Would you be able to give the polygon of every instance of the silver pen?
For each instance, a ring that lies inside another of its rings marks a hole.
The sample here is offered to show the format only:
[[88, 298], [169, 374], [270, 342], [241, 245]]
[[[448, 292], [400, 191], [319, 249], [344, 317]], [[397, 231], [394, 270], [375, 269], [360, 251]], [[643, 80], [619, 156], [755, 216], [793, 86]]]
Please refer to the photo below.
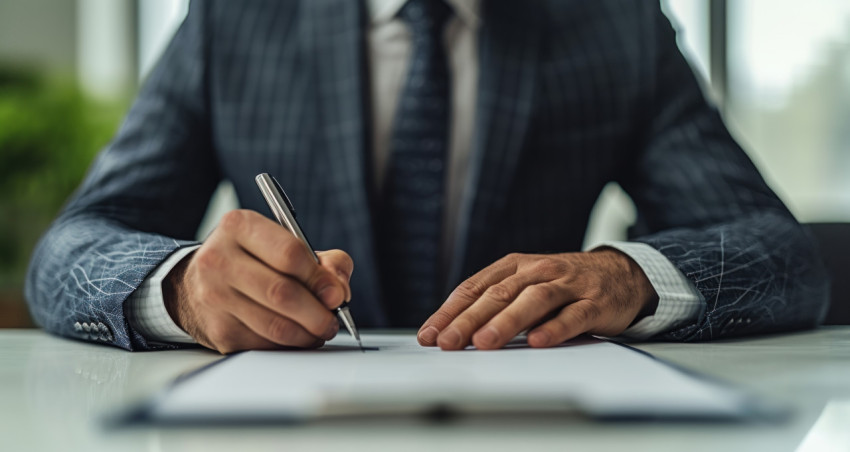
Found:
[[[255, 181], [277, 221], [307, 246], [316, 262], [319, 263], [319, 259], [299, 225], [295, 216], [295, 210], [285, 193], [277, 181], [266, 172], [255, 176]], [[343, 304], [333, 310], [348, 331], [357, 341], [362, 352], [363, 348], [360, 336], [349, 310], [348, 302], [343, 302]]]

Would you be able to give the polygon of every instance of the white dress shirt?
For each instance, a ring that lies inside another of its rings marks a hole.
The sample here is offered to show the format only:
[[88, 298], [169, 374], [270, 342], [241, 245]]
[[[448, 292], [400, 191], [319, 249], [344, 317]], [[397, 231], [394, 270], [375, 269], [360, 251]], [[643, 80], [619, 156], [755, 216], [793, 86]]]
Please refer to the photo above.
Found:
[[[446, 25], [444, 38], [448, 56], [452, 95], [448, 171], [445, 194], [444, 234], [442, 243], [443, 255], [448, 257], [455, 237], [462, 190], [467, 173], [472, 143], [478, 76], [478, 30], [481, 24], [480, 0], [445, 0], [454, 9], [454, 15]], [[411, 52], [411, 38], [407, 25], [395, 15], [407, 0], [368, 0], [367, 5], [370, 22], [367, 30], [368, 62], [370, 71], [373, 157], [372, 161], [378, 193], [389, 157], [393, 122], [398, 98], [402, 89]], [[692, 283], [659, 252], [646, 244], [627, 242], [609, 242], [602, 245], [617, 249], [631, 257], [644, 271], [660, 298], [655, 313], [640, 320], [623, 333], [627, 338], [644, 339], [673, 328], [696, 317], [702, 308], [704, 300]], [[162, 281], [176, 264], [197, 247], [180, 249], [159, 265], [128, 300], [127, 313], [129, 323], [147, 339], [158, 342], [191, 343], [195, 341], [172, 321], [165, 308], [162, 296]]]

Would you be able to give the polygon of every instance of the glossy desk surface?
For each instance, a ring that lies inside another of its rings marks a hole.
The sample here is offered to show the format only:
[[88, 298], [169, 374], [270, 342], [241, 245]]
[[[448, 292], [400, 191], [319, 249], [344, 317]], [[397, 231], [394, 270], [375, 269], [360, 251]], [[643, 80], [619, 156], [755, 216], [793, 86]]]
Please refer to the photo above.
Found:
[[782, 423], [672, 423], [666, 422], [600, 423], [574, 415], [552, 416], [471, 416], [440, 422], [414, 417], [327, 420], [303, 425], [190, 428], [106, 428], [102, 421], [104, 414], [140, 400], [157, 391], [179, 375], [221, 358], [204, 350], [129, 353], [118, 349], [55, 338], [37, 330], [0, 330], [0, 451], [54, 450], [119, 451], [160, 451], [183, 450], [243, 452], [250, 450], [334, 450], [347, 452], [357, 450], [570, 450], [594, 452], [611, 451], [769, 451], [850, 450], [850, 327], [825, 327], [819, 330], [782, 335], [699, 344], [654, 343], [637, 346], [659, 357], [703, 373], [737, 384], [761, 395], [789, 404], [794, 414]]

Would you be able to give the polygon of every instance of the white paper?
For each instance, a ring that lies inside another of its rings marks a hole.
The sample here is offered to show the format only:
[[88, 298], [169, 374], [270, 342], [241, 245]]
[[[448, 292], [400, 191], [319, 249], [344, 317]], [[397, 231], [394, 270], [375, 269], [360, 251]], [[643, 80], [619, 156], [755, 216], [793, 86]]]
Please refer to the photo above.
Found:
[[150, 415], [157, 420], [304, 419], [335, 415], [370, 413], [405, 413], [425, 411], [439, 407], [462, 410], [577, 410], [593, 416], [610, 417], [740, 417], [745, 410], [745, 398], [735, 391], [683, 373], [652, 358], [619, 345], [594, 339], [585, 339], [548, 349], [532, 349], [521, 345], [495, 351], [468, 350], [447, 352], [419, 346], [414, 335], [367, 335], [362, 338], [365, 346], [379, 348], [362, 353], [350, 337], [341, 334], [322, 349], [311, 351], [256, 351], [243, 353], [212, 366], [178, 383], [153, 404]]

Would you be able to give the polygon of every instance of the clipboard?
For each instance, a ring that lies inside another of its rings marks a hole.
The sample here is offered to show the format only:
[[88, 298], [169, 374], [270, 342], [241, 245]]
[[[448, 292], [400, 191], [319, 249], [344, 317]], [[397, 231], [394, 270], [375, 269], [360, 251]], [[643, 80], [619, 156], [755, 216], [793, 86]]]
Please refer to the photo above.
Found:
[[550, 349], [529, 348], [520, 336], [502, 350], [489, 351], [467, 350], [447, 352], [418, 345], [414, 334], [363, 334], [364, 354], [350, 335], [340, 335], [318, 350], [250, 351], [230, 356], [179, 379], [150, 399], [111, 419], [110, 423], [169, 425], [256, 424], [288, 424], [343, 417], [496, 413], [573, 413], [601, 420], [743, 421], [750, 420], [783, 420], [788, 414], [787, 407], [758, 398], [730, 386], [663, 362], [646, 353], [612, 341], [584, 336]]

